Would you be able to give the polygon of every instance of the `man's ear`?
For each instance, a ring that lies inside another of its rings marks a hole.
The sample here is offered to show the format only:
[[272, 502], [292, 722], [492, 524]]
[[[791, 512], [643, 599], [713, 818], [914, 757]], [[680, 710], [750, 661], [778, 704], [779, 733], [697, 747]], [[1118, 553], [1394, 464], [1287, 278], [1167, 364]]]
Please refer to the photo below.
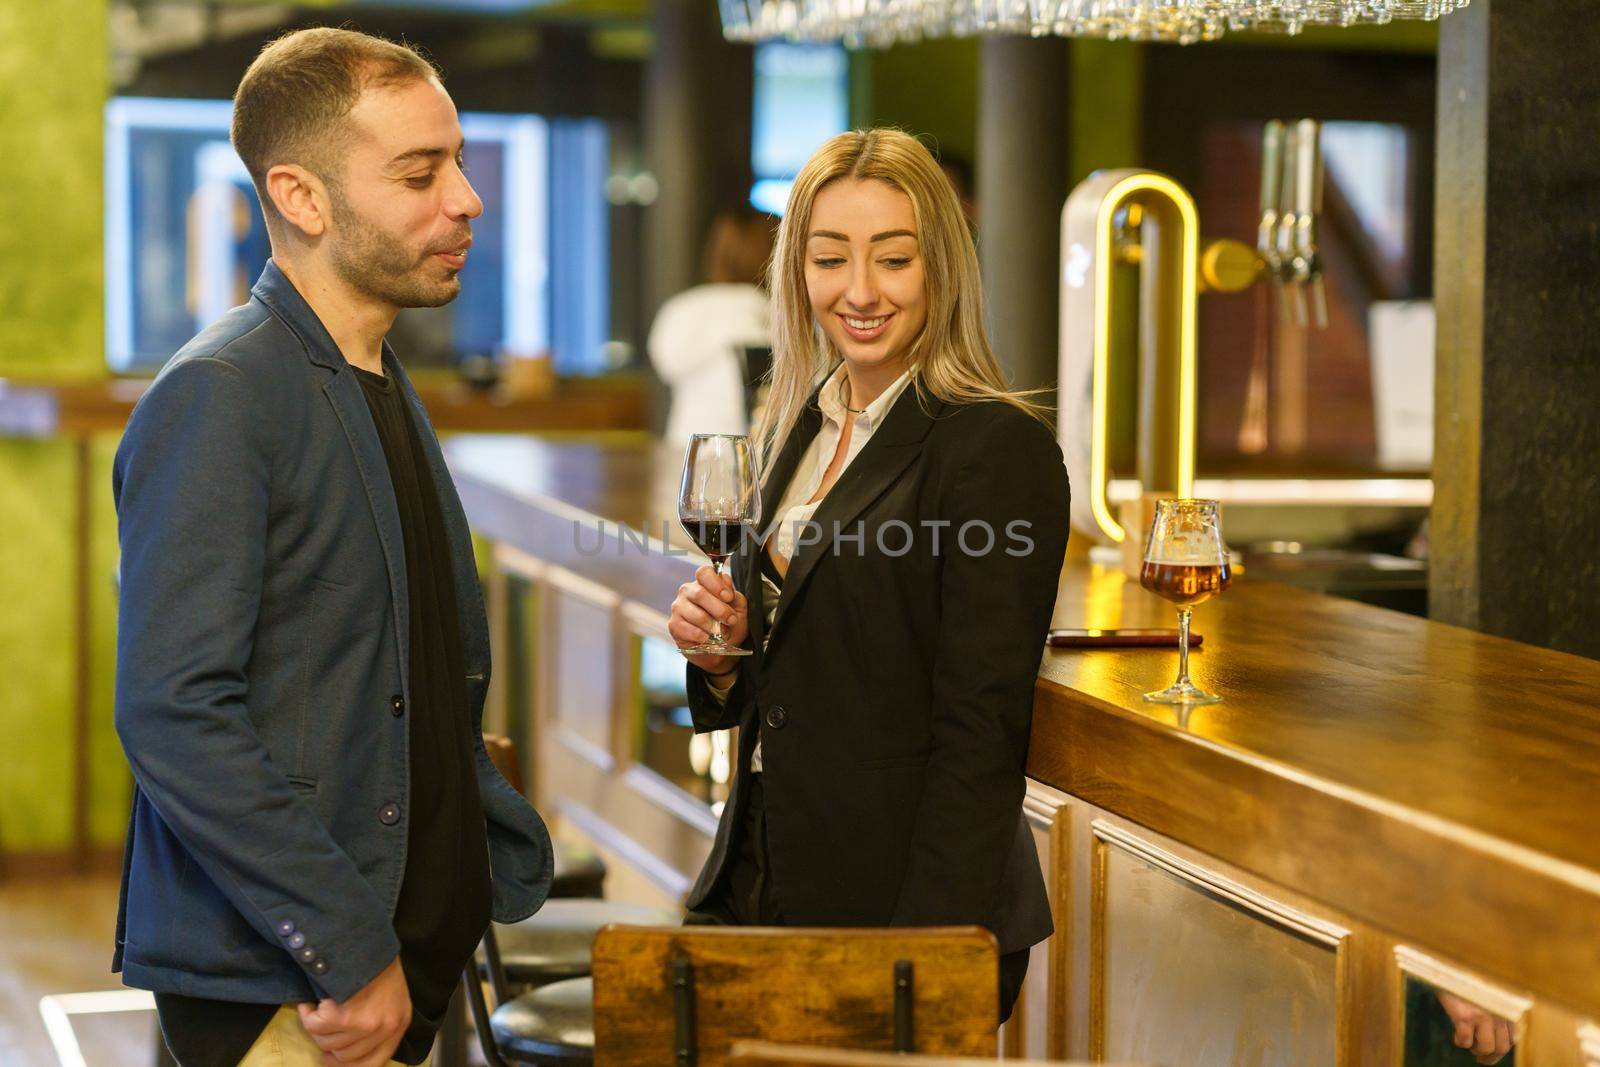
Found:
[[270, 168], [266, 176], [267, 192], [278, 212], [286, 222], [307, 237], [319, 237], [329, 229], [331, 221], [331, 202], [325, 185], [317, 175], [297, 164], [279, 164]]

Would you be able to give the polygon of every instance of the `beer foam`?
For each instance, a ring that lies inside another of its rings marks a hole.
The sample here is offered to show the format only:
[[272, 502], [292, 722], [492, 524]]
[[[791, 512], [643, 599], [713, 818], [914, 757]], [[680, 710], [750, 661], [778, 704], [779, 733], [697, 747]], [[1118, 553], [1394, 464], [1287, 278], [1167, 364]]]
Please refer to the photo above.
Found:
[[1226, 561], [1225, 551], [1215, 536], [1197, 535], [1186, 533], [1179, 533], [1174, 536], [1164, 539], [1157, 549], [1159, 555], [1145, 558], [1147, 563], [1174, 566], [1201, 566], [1216, 565]]

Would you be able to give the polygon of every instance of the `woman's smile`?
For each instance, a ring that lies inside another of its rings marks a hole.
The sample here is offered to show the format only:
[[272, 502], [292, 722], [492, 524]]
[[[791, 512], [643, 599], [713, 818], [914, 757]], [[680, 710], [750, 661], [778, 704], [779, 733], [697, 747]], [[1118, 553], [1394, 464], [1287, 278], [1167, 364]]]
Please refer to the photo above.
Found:
[[883, 336], [895, 314], [889, 313], [868, 317], [859, 317], [842, 314], [838, 315], [848, 336], [859, 342], [871, 342]]

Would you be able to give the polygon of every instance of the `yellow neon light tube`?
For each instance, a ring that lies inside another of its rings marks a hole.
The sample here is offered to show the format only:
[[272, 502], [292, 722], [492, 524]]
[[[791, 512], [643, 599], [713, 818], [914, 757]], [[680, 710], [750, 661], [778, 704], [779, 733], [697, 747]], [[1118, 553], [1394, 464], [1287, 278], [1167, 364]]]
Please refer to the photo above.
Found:
[[1165, 198], [1179, 211], [1182, 232], [1178, 373], [1177, 494], [1185, 498], [1193, 494], [1196, 431], [1197, 317], [1199, 249], [1198, 214], [1193, 200], [1180, 184], [1158, 173], [1142, 172], [1117, 182], [1102, 201], [1096, 221], [1096, 254], [1100, 268], [1096, 272], [1090, 475], [1091, 508], [1102, 531], [1114, 543], [1122, 543], [1128, 534], [1112, 514], [1107, 499], [1109, 438], [1108, 402], [1111, 312], [1111, 280], [1115, 265], [1113, 224], [1116, 211], [1139, 193], [1151, 193]]

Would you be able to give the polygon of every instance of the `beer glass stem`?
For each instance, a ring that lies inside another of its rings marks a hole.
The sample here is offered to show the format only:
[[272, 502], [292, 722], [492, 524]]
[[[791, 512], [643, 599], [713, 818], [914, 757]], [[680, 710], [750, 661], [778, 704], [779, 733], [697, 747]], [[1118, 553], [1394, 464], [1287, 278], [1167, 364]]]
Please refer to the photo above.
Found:
[[1178, 610], [1180, 621], [1180, 654], [1179, 675], [1175, 687], [1186, 689], [1191, 687], [1188, 668], [1189, 637], [1191, 609], [1181, 606]]

